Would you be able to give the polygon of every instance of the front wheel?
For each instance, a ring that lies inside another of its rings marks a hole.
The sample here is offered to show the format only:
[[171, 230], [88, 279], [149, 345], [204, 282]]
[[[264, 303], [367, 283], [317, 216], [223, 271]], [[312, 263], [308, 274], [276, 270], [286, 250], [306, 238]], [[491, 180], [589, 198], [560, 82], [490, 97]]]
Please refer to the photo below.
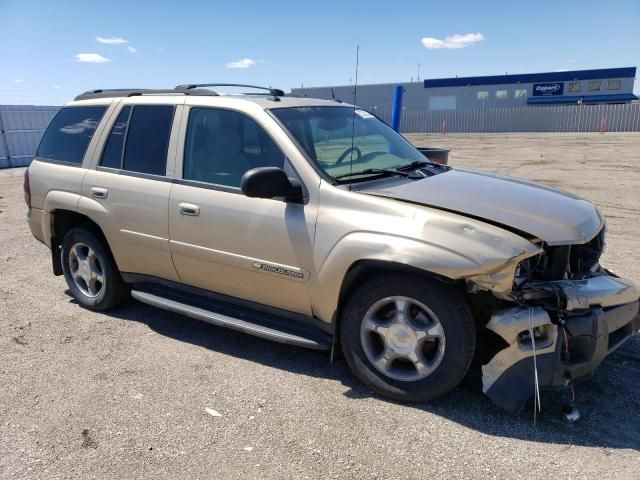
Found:
[[130, 288], [122, 279], [111, 255], [101, 238], [92, 231], [81, 226], [68, 231], [62, 242], [62, 263], [65, 279], [74, 297], [82, 306], [94, 310], [105, 310], [119, 305], [127, 301], [130, 295]]
[[366, 385], [384, 396], [401, 401], [428, 401], [445, 394], [457, 386], [467, 372], [475, 350], [475, 328], [470, 310], [464, 299], [455, 289], [423, 278], [401, 275], [391, 275], [369, 281], [352, 294], [345, 307], [340, 327], [340, 341], [345, 358], [354, 374]]

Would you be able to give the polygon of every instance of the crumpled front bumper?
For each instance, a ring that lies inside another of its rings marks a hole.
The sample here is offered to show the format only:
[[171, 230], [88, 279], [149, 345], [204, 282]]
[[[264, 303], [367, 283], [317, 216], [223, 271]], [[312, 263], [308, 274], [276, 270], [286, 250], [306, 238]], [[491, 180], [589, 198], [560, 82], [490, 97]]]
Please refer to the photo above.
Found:
[[[619, 278], [608, 272], [602, 272], [584, 280], [565, 280], [535, 283], [523, 286], [522, 293], [527, 304], [517, 307], [494, 312], [486, 327], [504, 339], [509, 346], [499, 351], [482, 369], [483, 377], [483, 392], [498, 405], [515, 414], [520, 412], [534, 391], [534, 343], [538, 379], [540, 388], [552, 388], [565, 387], [575, 381], [592, 373], [602, 360], [640, 330], [638, 290], [630, 281]], [[530, 331], [534, 332], [534, 342], [531, 341]]]

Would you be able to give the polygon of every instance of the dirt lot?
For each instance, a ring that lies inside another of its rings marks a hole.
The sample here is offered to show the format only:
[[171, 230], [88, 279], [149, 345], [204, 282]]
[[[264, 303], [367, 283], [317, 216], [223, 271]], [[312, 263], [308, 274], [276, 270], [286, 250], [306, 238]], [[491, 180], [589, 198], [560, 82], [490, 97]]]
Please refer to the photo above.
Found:
[[[69, 297], [63, 277], [52, 277], [48, 251], [31, 237], [23, 217], [22, 169], [0, 171], [0, 478], [505, 478], [640, 478], [640, 342], [637, 338], [604, 362], [593, 378], [577, 387], [577, 403], [584, 417], [576, 424], [565, 423], [558, 412], [567, 394], [547, 393], [542, 397], [543, 413], [534, 429], [530, 407], [520, 418], [509, 417], [467, 384], [434, 404], [402, 405], [376, 398], [353, 379], [343, 361], [330, 366], [327, 355], [269, 342], [221, 329], [136, 303], [126, 309], [103, 314], [83, 310]], [[608, 248], [603, 262], [617, 272], [640, 283], [640, 134], [539, 135], [410, 136], [416, 144], [452, 148], [451, 163], [520, 176], [572, 191], [597, 203], [609, 220]], [[206, 408], [217, 410], [221, 416], [208, 415]]]

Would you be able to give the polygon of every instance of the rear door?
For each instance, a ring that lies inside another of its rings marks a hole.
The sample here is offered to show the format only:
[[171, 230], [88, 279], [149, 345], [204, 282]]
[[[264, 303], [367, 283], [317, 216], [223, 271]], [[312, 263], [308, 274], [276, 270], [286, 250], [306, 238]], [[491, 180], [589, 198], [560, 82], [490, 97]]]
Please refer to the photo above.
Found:
[[96, 170], [89, 170], [83, 184], [83, 197], [78, 208], [101, 226], [121, 272], [144, 274], [175, 281], [180, 281], [171, 260], [168, 232], [168, 207], [175, 153], [175, 135], [174, 120], [178, 124], [183, 107], [173, 100], [162, 104], [150, 102], [148, 98], [140, 98], [132, 101], [122, 102], [108, 136], [98, 156]]

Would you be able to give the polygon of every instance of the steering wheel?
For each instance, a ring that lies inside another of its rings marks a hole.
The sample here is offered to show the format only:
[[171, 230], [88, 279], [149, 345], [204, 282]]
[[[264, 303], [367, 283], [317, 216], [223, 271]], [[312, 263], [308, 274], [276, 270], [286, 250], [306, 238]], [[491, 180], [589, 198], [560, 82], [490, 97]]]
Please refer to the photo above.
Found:
[[342, 163], [343, 161], [346, 157], [348, 155], [352, 152], [357, 152], [357, 157], [353, 160], [358, 160], [361, 158], [362, 154], [361, 150], [358, 147], [354, 146], [348, 148], [340, 155], [335, 164], [337, 165]]
[[385, 155], [389, 153], [388, 152], [382, 151], [372, 151], [374, 152], [369, 152], [358, 159], [360, 160], [364, 163], [365, 163], [370, 160], [381, 155]]

